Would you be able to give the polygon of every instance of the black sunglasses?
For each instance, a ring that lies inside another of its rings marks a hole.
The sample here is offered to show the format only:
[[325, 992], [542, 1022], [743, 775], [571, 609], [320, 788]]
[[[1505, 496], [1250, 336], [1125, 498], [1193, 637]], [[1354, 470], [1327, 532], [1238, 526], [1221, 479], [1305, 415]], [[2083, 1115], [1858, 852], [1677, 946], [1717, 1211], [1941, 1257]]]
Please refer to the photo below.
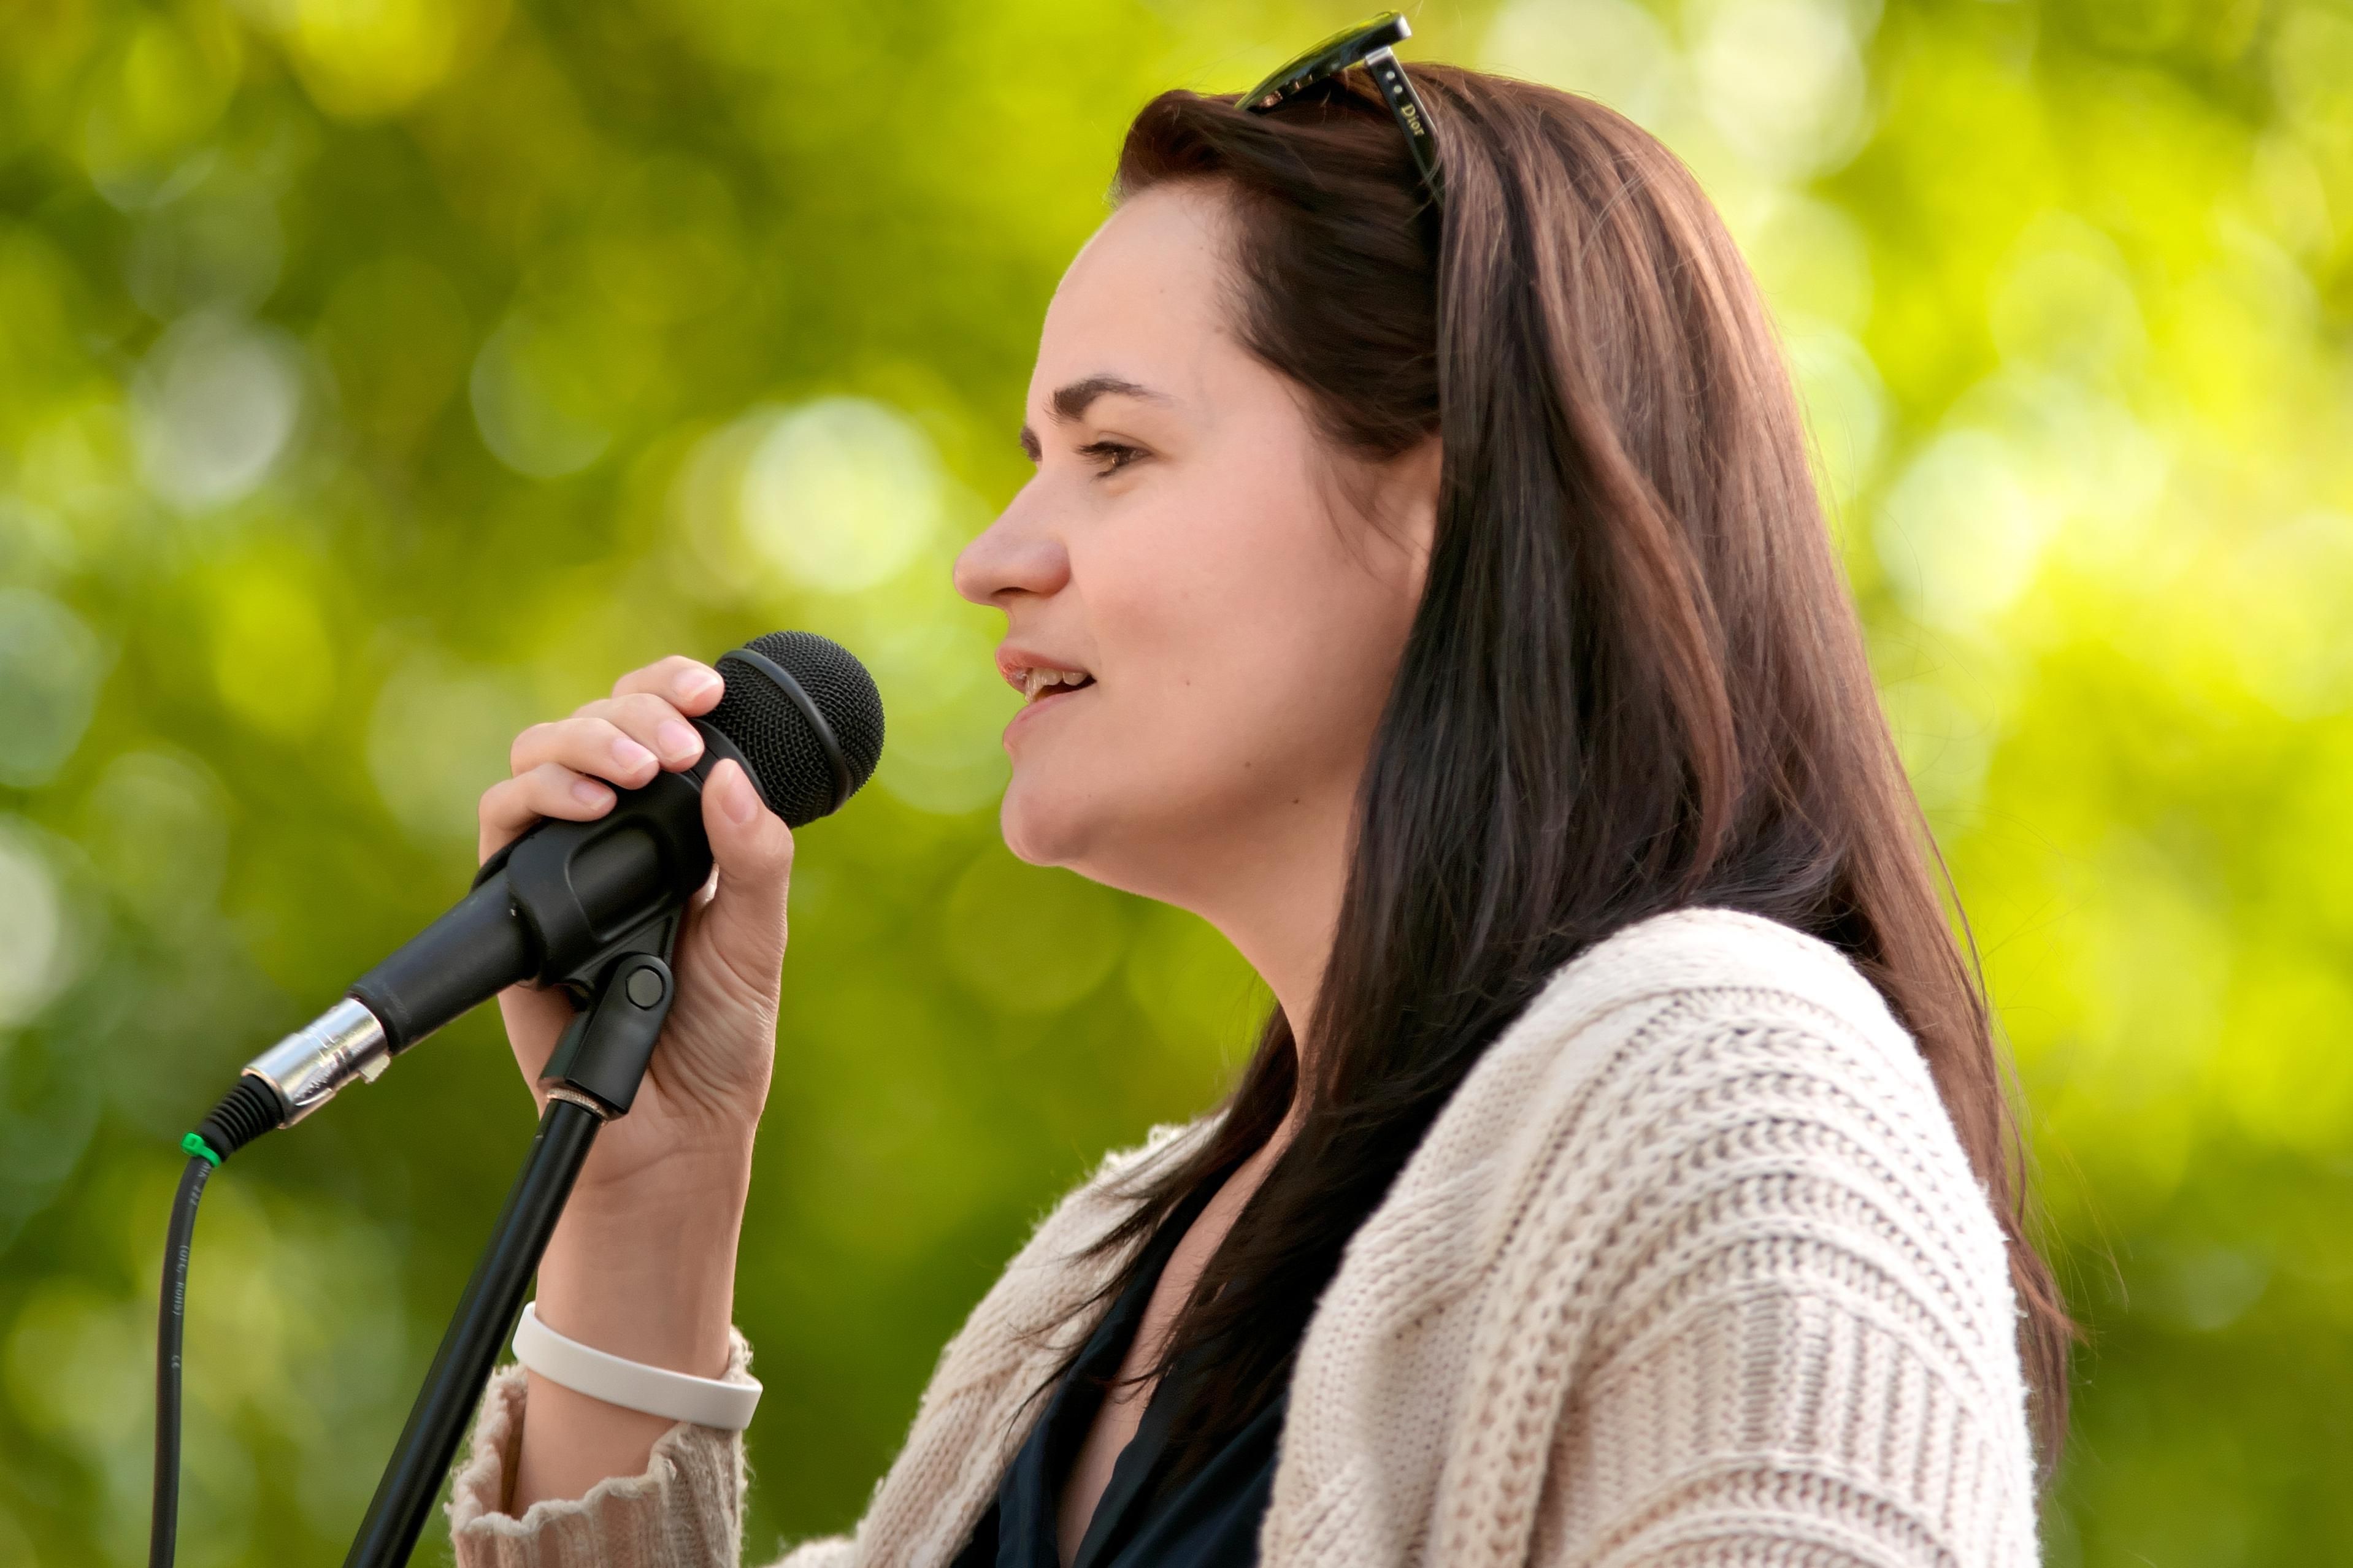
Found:
[[1393, 46], [1411, 34], [1403, 16], [1388, 11], [1319, 43], [1277, 70], [1240, 100], [1240, 106], [1252, 112], [1265, 112], [1357, 64], [1366, 66], [1406, 135], [1413, 159], [1434, 202], [1442, 205], [1443, 192], [1437, 150], [1424, 105], [1393, 54]]

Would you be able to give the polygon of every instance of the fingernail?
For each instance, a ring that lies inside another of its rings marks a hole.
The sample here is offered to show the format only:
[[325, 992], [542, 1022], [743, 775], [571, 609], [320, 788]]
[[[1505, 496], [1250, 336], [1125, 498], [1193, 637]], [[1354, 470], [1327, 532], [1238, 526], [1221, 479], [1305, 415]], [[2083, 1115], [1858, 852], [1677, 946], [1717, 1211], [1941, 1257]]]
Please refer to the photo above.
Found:
[[615, 739], [611, 748], [611, 752], [619, 768], [625, 772], [634, 773], [643, 767], [656, 765], [657, 760], [653, 753], [633, 740], [624, 737]]
[[675, 761], [688, 761], [700, 753], [702, 744], [700, 735], [692, 727], [679, 720], [669, 720], [661, 722], [657, 729], [657, 739], [666, 755]]
[[574, 797], [585, 805], [595, 807], [607, 804], [610, 793], [605, 786], [586, 779], [575, 780], [570, 788]]
[[680, 679], [678, 689], [682, 699], [691, 700], [723, 689], [723, 679], [715, 672], [706, 668], [698, 668], [683, 674]]
[[760, 805], [748, 777], [731, 762], [722, 764], [727, 775], [721, 784], [720, 805], [723, 813], [738, 826], [749, 824]]

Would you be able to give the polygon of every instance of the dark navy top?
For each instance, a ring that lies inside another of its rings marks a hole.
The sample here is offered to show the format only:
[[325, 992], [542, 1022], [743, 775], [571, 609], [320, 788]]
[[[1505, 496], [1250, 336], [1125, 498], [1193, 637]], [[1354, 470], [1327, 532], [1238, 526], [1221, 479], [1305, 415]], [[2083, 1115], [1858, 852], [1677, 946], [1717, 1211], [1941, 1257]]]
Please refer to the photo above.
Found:
[[[1134, 1436], [1122, 1451], [1073, 1562], [1080, 1568], [1255, 1568], [1258, 1530], [1269, 1502], [1286, 1397], [1280, 1394], [1233, 1438], [1179, 1483], [1172, 1484], [1166, 1447], [1170, 1425], [1200, 1368], [1179, 1362], [1154, 1389]], [[1103, 1400], [1103, 1384], [1116, 1377], [1168, 1258], [1217, 1187], [1207, 1184], [1173, 1211], [1151, 1240], [1135, 1278], [1108, 1310], [1007, 1470], [995, 1500], [952, 1568], [1060, 1568], [1056, 1520], [1060, 1491]]]

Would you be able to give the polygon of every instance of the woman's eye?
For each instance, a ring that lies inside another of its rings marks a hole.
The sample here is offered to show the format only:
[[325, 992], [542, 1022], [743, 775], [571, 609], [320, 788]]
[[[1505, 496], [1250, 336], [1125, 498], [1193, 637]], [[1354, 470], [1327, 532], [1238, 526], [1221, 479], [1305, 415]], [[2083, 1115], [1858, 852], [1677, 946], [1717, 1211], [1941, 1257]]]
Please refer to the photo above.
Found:
[[1101, 474], [1105, 475], [1118, 471], [1145, 454], [1142, 448], [1125, 443], [1110, 440], [1100, 440], [1077, 448], [1081, 457], [1099, 465]]

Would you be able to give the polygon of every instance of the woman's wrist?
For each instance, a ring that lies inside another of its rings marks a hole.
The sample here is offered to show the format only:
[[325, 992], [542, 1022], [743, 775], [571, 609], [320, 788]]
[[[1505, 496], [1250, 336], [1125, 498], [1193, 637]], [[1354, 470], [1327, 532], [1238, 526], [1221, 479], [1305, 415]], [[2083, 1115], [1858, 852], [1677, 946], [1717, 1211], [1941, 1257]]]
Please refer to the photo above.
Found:
[[[730, 1365], [734, 1267], [749, 1174], [749, 1142], [739, 1152], [670, 1157], [629, 1180], [600, 1182], [576, 1191], [541, 1261], [535, 1312], [555, 1332], [609, 1354], [694, 1376], [722, 1378]], [[663, 1417], [607, 1404], [532, 1373], [510, 1506], [517, 1515], [543, 1499], [576, 1499], [607, 1476], [640, 1474], [654, 1443], [673, 1423]]]
[[728, 1363], [735, 1262], [749, 1177], [749, 1149], [694, 1157], [677, 1156], [628, 1183], [599, 1184], [575, 1193], [540, 1263], [537, 1289], [538, 1315], [552, 1330], [609, 1353], [698, 1376], [721, 1377]]

